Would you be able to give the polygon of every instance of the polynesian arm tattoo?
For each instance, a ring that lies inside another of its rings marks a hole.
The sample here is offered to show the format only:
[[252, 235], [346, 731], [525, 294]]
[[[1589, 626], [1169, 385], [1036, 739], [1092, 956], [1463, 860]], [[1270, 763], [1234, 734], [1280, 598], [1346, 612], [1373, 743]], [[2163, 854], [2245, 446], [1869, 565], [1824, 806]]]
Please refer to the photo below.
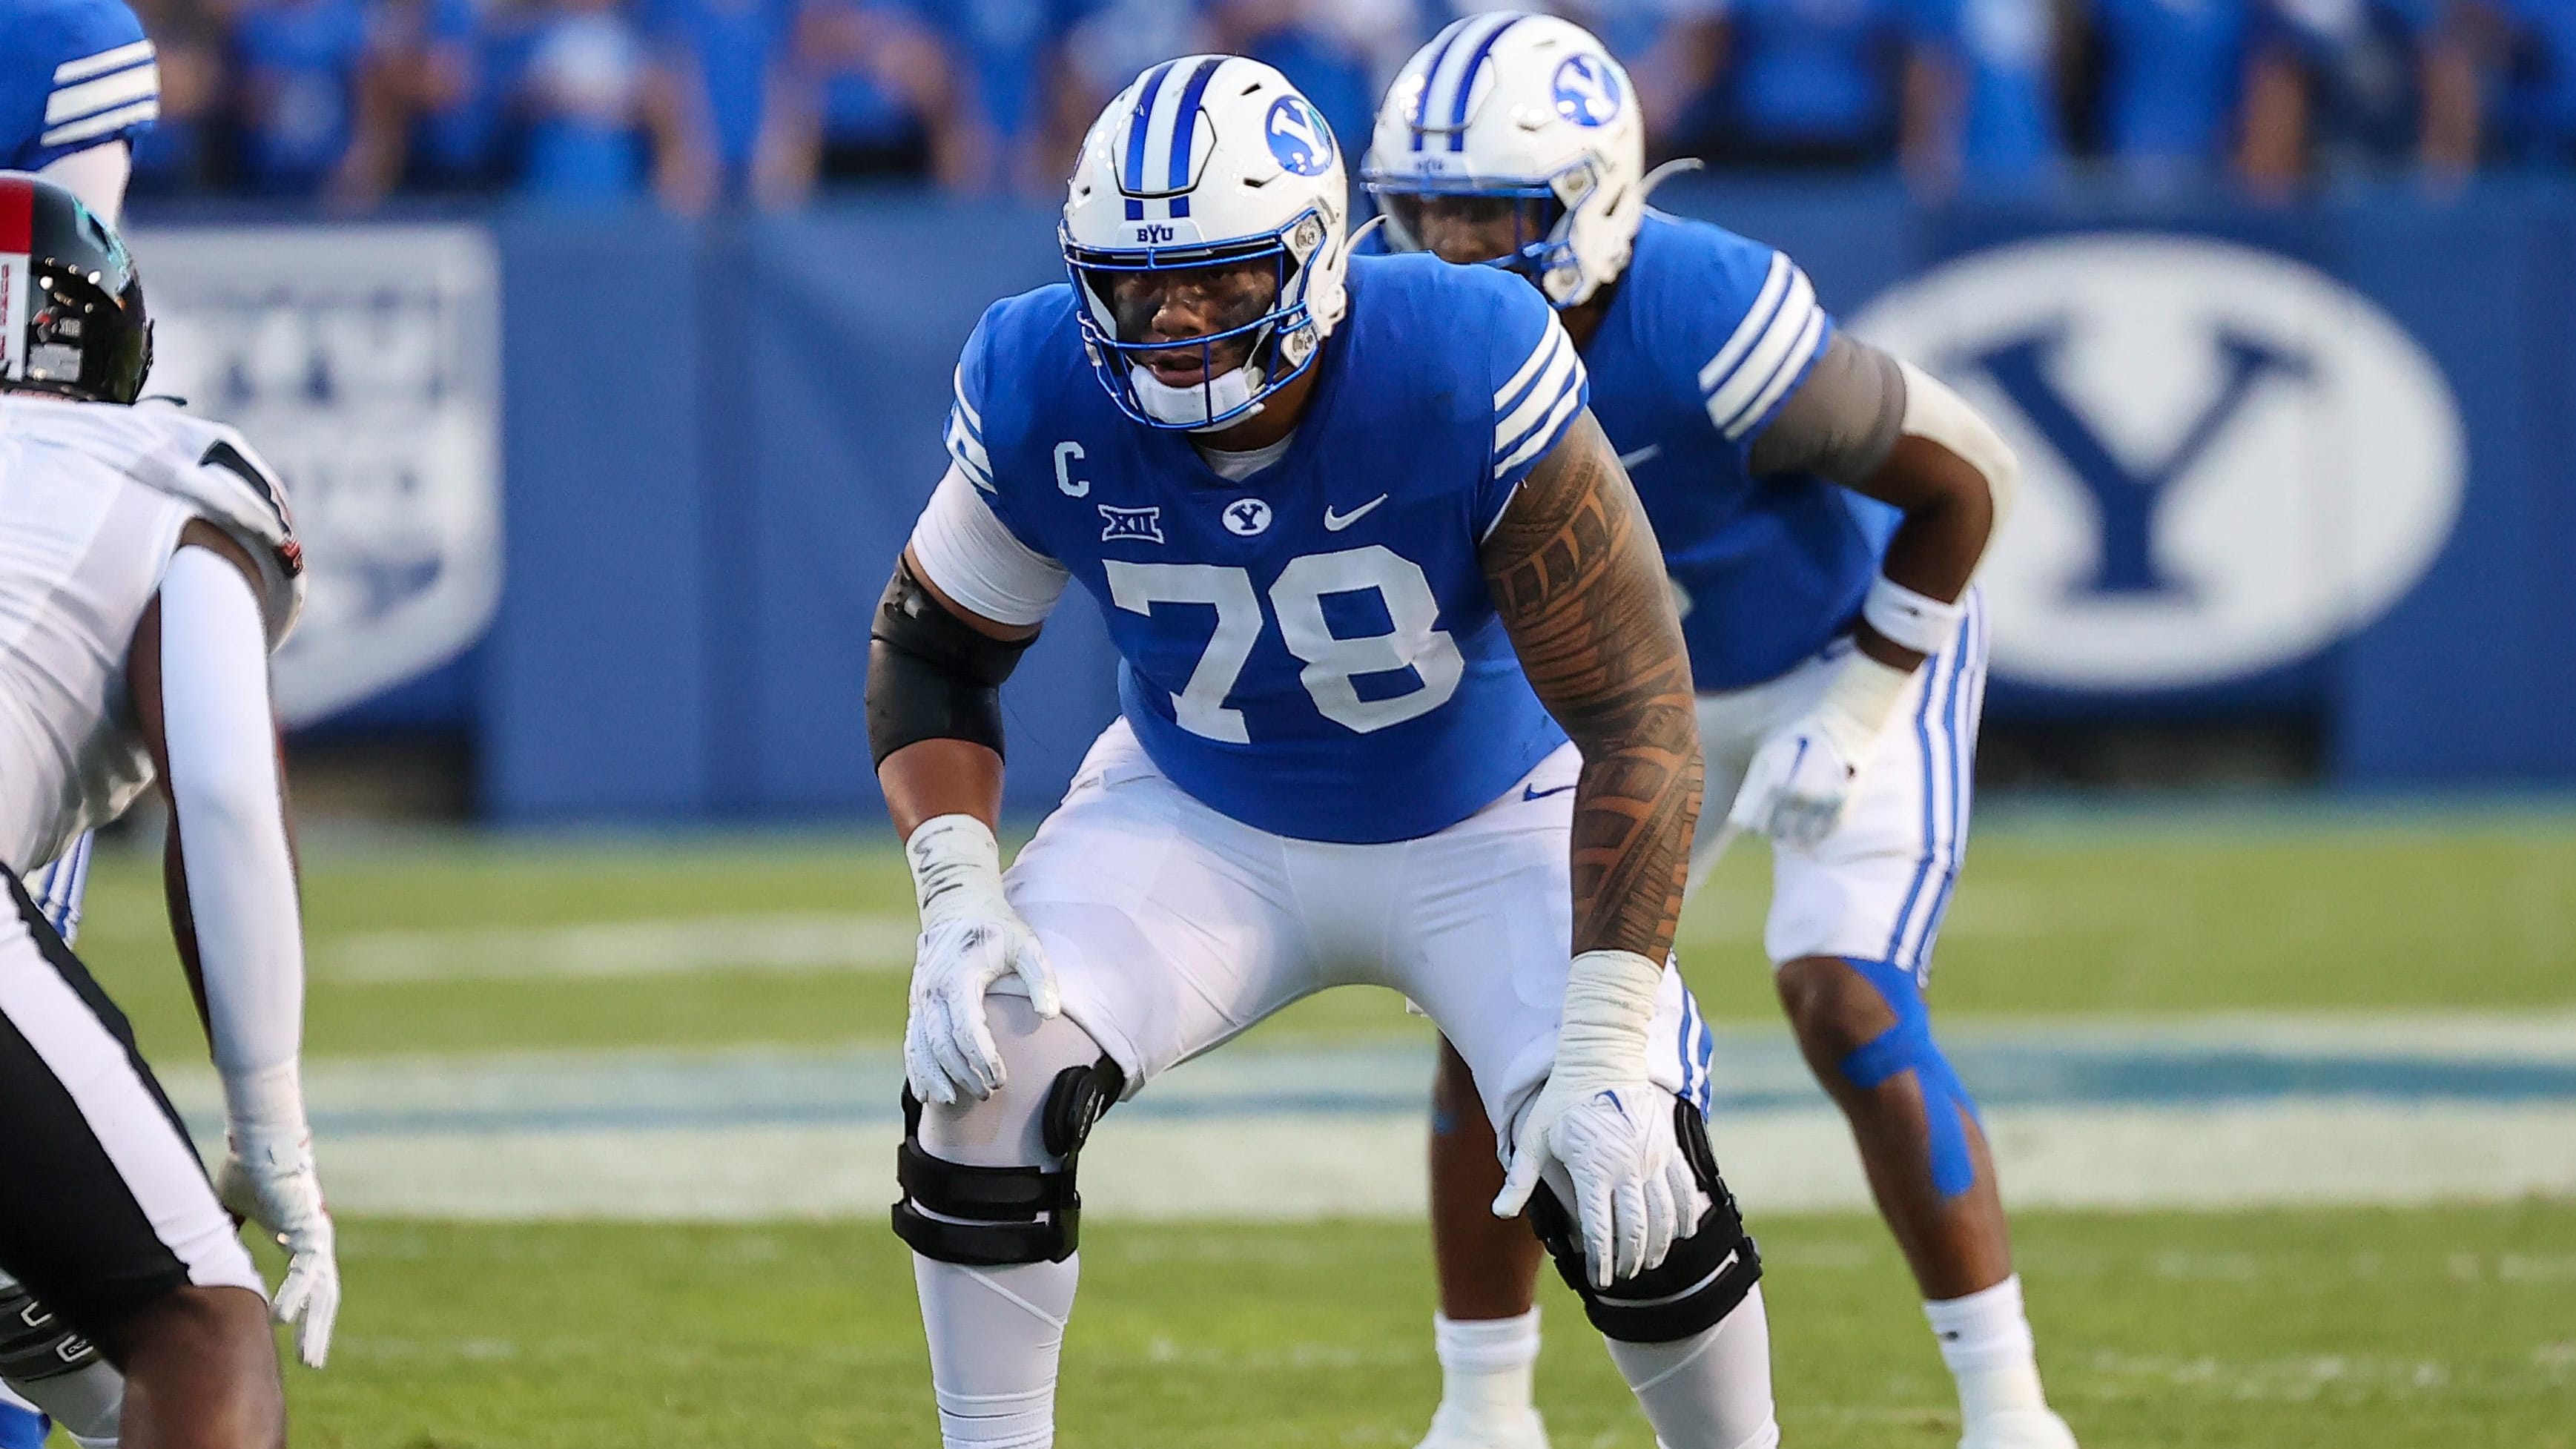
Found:
[[1535, 693], [1575, 741], [1584, 761], [1575, 794], [1572, 840], [1573, 948], [1629, 950], [1661, 963], [1677, 928], [1703, 783], [1689, 663], [1652, 527], [1609, 441], [1587, 410], [1527, 477], [1482, 546], [1482, 566], [1492, 595]]

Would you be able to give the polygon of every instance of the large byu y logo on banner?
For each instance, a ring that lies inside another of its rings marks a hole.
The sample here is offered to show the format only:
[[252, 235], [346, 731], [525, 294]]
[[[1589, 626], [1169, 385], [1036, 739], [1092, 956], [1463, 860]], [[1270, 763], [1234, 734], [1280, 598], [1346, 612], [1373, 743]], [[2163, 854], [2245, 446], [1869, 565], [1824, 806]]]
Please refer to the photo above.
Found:
[[2461, 426], [2450, 391], [2430, 357], [2370, 301], [2315, 270], [2270, 252], [2198, 238], [2147, 234], [2099, 234], [2039, 240], [1973, 254], [1890, 292], [1851, 323], [1856, 332], [1941, 374], [1999, 425], [2024, 462], [2023, 494], [1982, 575], [1994, 621], [1997, 670], [2027, 681], [2074, 689], [2155, 689], [2220, 682], [2305, 658], [2377, 617], [2404, 595], [2437, 555], [2459, 511], [2466, 463]]

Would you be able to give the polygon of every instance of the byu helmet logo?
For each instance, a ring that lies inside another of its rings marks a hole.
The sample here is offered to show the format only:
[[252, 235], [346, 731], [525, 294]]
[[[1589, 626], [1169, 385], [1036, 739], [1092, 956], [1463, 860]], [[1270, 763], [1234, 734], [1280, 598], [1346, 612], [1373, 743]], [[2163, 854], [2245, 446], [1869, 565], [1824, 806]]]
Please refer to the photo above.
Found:
[[1247, 537], [1258, 535], [1268, 528], [1272, 520], [1273, 513], [1270, 505], [1260, 498], [1245, 497], [1228, 504], [1222, 514], [1224, 525], [1231, 533]]
[[1554, 107], [1561, 117], [1579, 126], [1596, 127], [1609, 123], [1619, 114], [1621, 99], [1619, 81], [1606, 64], [1598, 57], [1583, 52], [1568, 56], [1558, 67], [1553, 78]]
[[1294, 95], [1279, 97], [1269, 110], [1265, 126], [1269, 148], [1282, 167], [1301, 176], [1322, 175], [1332, 164], [1335, 144], [1328, 126], [1306, 102]]
[[2190, 235], [2099, 233], [2032, 240], [1969, 254], [1893, 290], [1850, 324], [1854, 333], [1944, 374], [2006, 434], [2024, 464], [2020, 501], [1996, 539], [1981, 578], [1995, 624], [1994, 661], [1999, 675], [2062, 689], [2128, 691], [2223, 684], [2306, 659], [2378, 618], [2412, 589], [2440, 551], [2460, 511], [2467, 463], [2462, 423], [2449, 384], [2426, 350], [2375, 305], [2329, 276], [2277, 253]]

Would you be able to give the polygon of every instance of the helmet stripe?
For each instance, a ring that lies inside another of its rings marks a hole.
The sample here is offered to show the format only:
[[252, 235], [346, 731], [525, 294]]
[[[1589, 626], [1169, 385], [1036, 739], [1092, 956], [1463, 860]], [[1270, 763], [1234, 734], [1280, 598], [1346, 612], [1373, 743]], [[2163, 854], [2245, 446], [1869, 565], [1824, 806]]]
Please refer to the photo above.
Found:
[[34, 192], [32, 183], [23, 179], [11, 178], [0, 181], [0, 254], [23, 254], [32, 251], [32, 204]]
[[[1167, 189], [1177, 194], [1189, 185], [1191, 155], [1196, 120], [1207, 88], [1215, 72], [1223, 63], [1223, 57], [1207, 57], [1195, 68], [1182, 92], [1172, 130], [1167, 173]], [[1189, 197], [1176, 194], [1169, 205], [1172, 218], [1186, 218], [1189, 214]]]
[[1461, 71], [1454, 94], [1450, 119], [1449, 150], [1456, 152], [1464, 150], [1465, 127], [1475, 79], [1497, 40], [1524, 16], [1512, 13], [1486, 34]]
[[1155, 103], [1164, 80], [1177, 61], [1166, 61], [1149, 73], [1131, 117], [1121, 188], [1132, 194], [1146, 190], [1144, 180], [1148, 131]]
[[1425, 124], [1429, 111], [1433, 86], [1450, 51], [1462, 34], [1476, 23], [1476, 16], [1452, 22], [1439, 37], [1439, 47], [1423, 74], [1423, 84], [1415, 95], [1408, 120], [1412, 131], [1411, 150], [1424, 150]]

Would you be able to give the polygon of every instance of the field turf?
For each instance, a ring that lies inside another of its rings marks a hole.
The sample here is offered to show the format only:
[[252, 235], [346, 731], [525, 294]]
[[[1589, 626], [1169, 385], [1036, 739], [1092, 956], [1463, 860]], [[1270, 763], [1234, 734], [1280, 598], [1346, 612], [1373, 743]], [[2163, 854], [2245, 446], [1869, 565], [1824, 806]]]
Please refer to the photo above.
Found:
[[[351, 1299], [333, 1366], [320, 1374], [291, 1370], [299, 1444], [351, 1449], [935, 1447], [908, 1264], [878, 1224], [741, 1228], [483, 1227], [355, 1223], [344, 1240]], [[2563, 1449], [2576, 1444], [2576, 1210], [2564, 1204], [2440, 1211], [2026, 1216], [2016, 1228], [2053, 1397], [2093, 1449], [2431, 1449]], [[1289, 1227], [1099, 1225], [1086, 1231], [1084, 1295], [1069, 1340], [1061, 1417], [1065, 1449], [1409, 1447], [1436, 1397], [1425, 1230], [1413, 1224], [1344, 1223]], [[1948, 1384], [1886, 1238], [1871, 1219], [1755, 1221], [1769, 1262], [1776, 1378], [1787, 1444], [1815, 1449], [1948, 1449], [1958, 1432]], [[1651, 1439], [1568, 1294], [1549, 1283], [1540, 1398], [1558, 1445], [1649, 1449]]]
[[[709, 1227], [361, 1222], [343, 1224], [349, 1302], [331, 1369], [290, 1372], [298, 1444], [416, 1449], [564, 1446], [926, 1446], [936, 1443], [906, 1261], [880, 1222]], [[2023, 1214], [2015, 1224], [2052, 1393], [2090, 1446], [2571, 1447], [2576, 1430], [2576, 1202], [2475, 1207], [2200, 1214]], [[1978, 836], [1945, 939], [1934, 999], [1944, 1013], [2110, 1017], [2237, 1013], [2568, 1012], [2576, 999], [2576, 814], [2000, 815]], [[901, 969], [740, 970], [603, 978], [344, 980], [327, 968], [336, 944], [383, 931], [442, 933], [765, 912], [904, 917], [910, 894], [890, 848], [828, 839], [651, 844], [333, 839], [308, 840], [303, 865], [316, 960], [308, 1048], [331, 1057], [650, 1045], [891, 1041], [901, 1031]], [[1086, 1226], [1086, 1288], [1068, 1353], [1061, 1442], [1067, 1446], [1410, 1446], [1436, 1394], [1424, 1228], [1408, 1222], [1168, 1226], [1102, 1220]], [[1956, 1439], [1947, 1384], [1891, 1246], [1865, 1217], [1766, 1217], [1752, 1205], [1771, 1269], [1777, 1383], [1791, 1445], [1940, 1449]], [[133, 1017], [154, 1060], [202, 1061], [203, 1046], [166, 943], [153, 861], [103, 856], [82, 951]], [[1711, 1014], [1744, 1021], [1772, 1011], [1757, 952], [1764, 865], [1744, 850], [1690, 914], [1683, 957]], [[1560, 1446], [1651, 1444], [1570, 1299], [1551, 1286], [1541, 1399]], [[1425, 1032], [1381, 993], [1343, 991], [1300, 1006], [1263, 1034], [1331, 1039]]]

